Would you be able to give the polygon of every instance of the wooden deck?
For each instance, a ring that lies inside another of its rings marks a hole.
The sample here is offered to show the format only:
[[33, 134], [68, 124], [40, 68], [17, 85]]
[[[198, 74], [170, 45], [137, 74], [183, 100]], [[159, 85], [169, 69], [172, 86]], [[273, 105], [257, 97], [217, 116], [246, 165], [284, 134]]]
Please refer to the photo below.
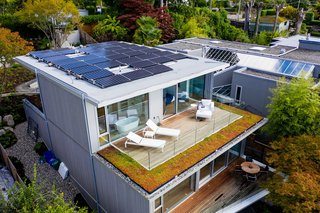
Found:
[[240, 158], [235, 161], [227, 168], [222, 172], [203, 186], [189, 198], [177, 207], [170, 212], [174, 213], [195, 212], [200, 212], [209, 213], [217, 211], [223, 207], [227, 206], [240, 199], [254, 192], [259, 189], [259, 182], [266, 180], [267, 174], [259, 174], [257, 182], [249, 182], [240, 174], [234, 173], [235, 166], [240, 164], [244, 160]]
[[[156, 135], [156, 139], [166, 140], [166, 144], [162, 153], [160, 149], [129, 145], [126, 149], [124, 145], [126, 139], [119, 140], [113, 143], [114, 146], [124, 153], [130, 156], [147, 169], [152, 169], [191, 147], [205, 138], [214, 133], [227, 126], [241, 117], [241, 116], [216, 107], [215, 108], [212, 119], [207, 119], [200, 121], [195, 119], [196, 108], [193, 108], [165, 119], [161, 124], [162, 127], [180, 129], [181, 133], [179, 138]], [[142, 130], [136, 133], [142, 135]]]

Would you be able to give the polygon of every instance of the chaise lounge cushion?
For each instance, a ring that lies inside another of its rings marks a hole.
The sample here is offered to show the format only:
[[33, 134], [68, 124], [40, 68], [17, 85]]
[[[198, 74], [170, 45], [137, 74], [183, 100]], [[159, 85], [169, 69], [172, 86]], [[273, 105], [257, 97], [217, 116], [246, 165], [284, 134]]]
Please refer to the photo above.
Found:
[[165, 140], [153, 139], [148, 138], [144, 138], [132, 132], [129, 132], [127, 136], [126, 136], [128, 140], [125, 143], [125, 147], [127, 147], [127, 144], [142, 146], [149, 147], [157, 148], [161, 148], [163, 152], [164, 145], [165, 147], [166, 142]]
[[149, 119], [146, 124], [147, 124], [148, 127], [157, 134], [160, 135], [170, 136], [174, 137], [178, 137], [180, 135], [180, 131], [179, 129], [165, 128], [157, 126], [153, 121]]

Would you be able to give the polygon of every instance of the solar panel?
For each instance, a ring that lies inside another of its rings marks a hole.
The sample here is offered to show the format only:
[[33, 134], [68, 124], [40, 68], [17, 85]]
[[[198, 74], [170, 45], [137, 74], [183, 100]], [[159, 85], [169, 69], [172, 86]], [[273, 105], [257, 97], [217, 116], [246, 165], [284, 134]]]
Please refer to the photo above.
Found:
[[71, 58], [66, 58], [68, 59], [64, 59], [52, 61], [52, 62], [55, 66], [60, 67], [67, 64], [76, 63], [78, 62], [78, 60]]
[[113, 75], [114, 75], [113, 73], [107, 70], [103, 69], [99, 70], [96, 71], [83, 74], [82, 77], [87, 79], [89, 80], [93, 79], [93, 80], [106, 77]]
[[128, 58], [119, 59], [116, 61], [120, 61], [118, 62], [129, 64], [127, 65], [134, 63], [142, 61], [141, 60], [135, 57], [132, 57]]
[[131, 81], [125, 77], [121, 75], [114, 75], [107, 77], [98, 79], [95, 81], [95, 85], [96, 84], [101, 87], [104, 88], [120, 84], [125, 83]]
[[168, 62], [173, 61], [175, 60], [167, 57], [158, 57], [160, 58], [156, 58], [152, 59], [152, 62], [157, 63], [158, 63], [162, 64]]
[[170, 71], [172, 70], [171, 68], [164, 65], [157, 65], [153, 66], [145, 68], [145, 70], [146, 70], [152, 73], [153, 74], [158, 74]]
[[151, 66], [156, 65], [156, 64], [148, 60], [144, 60], [146, 61], [141, 61], [133, 63], [130, 64], [131, 67], [138, 68], [143, 68]]
[[126, 49], [120, 49], [114, 51], [118, 53], [123, 53], [132, 51], [132, 49], [124, 48]]
[[91, 60], [97, 58], [97, 55], [89, 54], [91, 55], [87, 55], [76, 57], [74, 58], [81, 61], [83, 61]]
[[159, 56], [165, 56], [173, 54], [172, 52], [166, 51], [160, 51], [153, 53]]
[[69, 70], [75, 68], [85, 66], [89, 65], [88, 64], [84, 62], [79, 62], [81, 61], [73, 63], [67, 64], [65, 64], [59, 67], [63, 68], [62, 69], [66, 71], [67, 70]]
[[96, 66], [103, 69], [106, 68], [111, 68], [119, 66], [123, 66], [124, 64], [121, 63], [116, 61], [106, 61], [108, 62], [99, 63], [94, 65]]
[[135, 56], [141, 59], [150, 59], [160, 57], [154, 54], [143, 54], [145, 55], [141, 55]]
[[95, 66], [88, 65], [86, 66], [78, 67], [70, 69], [72, 73], [79, 75], [83, 75], [82, 74], [91, 72], [96, 71], [101, 69]]
[[167, 55], [169, 56], [166, 56], [175, 60], [179, 60], [187, 58], [189, 58], [189, 57], [183, 54], [178, 53], [178, 54]]
[[132, 57], [132, 56], [136, 56], [146, 54], [144, 52], [138, 51], [133, 51], [124, 53], [126, 55]]
[[62, 60], [68, 59], [70, 58], [64, 55], [59, 55], [61, 56], [56, 56], [48, 57], [44, 58], [44, 61], [48, 63], [51, 62]]
[[150, 54], [151, 53], [155, 53], [155, 54], [162, 51], [159, 50], [154, 48], [147, 48], [149, 49], [145, 49], [144, 52]]
[[86, 61], [86, 63], [91, 64], [95, 64], [109, 61], [109, 60], [103, 57], [96, 57], [96, 58], [89, 60]]
[[108, 56], [105, 57], [111, 60], [115, 60], [125, 58], [129, 57], [128, 56], [123, 54], [117, 54]]
[[128, 78], [132, 81], [133, 80], [135, 80], [147, 77], [154, 75], [153, 74], [143, 69], [139, 69], [141, 70], [138, 70], [122, 74], [124, 76]]

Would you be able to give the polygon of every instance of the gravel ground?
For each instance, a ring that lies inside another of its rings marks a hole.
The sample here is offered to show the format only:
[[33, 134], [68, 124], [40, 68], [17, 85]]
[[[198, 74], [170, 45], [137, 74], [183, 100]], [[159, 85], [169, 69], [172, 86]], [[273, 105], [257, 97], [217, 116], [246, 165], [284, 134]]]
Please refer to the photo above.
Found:
[[70, 178], [63, 180], [57, 171], [53, 169], [50, 165], [46, 163], [42, 164], [39, 163], [39, 156], [33, 149], [35, 143], [32, 139], [27, 133], [27, 121], [16, 126], [14, 131], [16, 136], [18, 140], [16, 144], [11, 147], [6, 149], [7, 153], [11, 156], [17, 157], [23, 164], [24, 166], [26, 176], [31, 180], [33, 179], [34, 164], [36, 164], [37, 172], [37, 181], [44, 186], [44, 191], [52, 189], [52, 185], [55, 184], [57, 190], [64, 193], [65, 201], [73, 201], [74, 196], [79, 192], [73, 183]]

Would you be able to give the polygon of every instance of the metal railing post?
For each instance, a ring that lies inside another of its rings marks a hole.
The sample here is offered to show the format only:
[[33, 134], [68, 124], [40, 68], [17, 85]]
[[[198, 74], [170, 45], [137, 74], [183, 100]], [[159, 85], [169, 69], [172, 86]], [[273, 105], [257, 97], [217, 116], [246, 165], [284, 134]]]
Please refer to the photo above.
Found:
[[148, 156], [149, 166], [149, 170], [151, 170], [151, 160], [150, 151], [148, 151]]

